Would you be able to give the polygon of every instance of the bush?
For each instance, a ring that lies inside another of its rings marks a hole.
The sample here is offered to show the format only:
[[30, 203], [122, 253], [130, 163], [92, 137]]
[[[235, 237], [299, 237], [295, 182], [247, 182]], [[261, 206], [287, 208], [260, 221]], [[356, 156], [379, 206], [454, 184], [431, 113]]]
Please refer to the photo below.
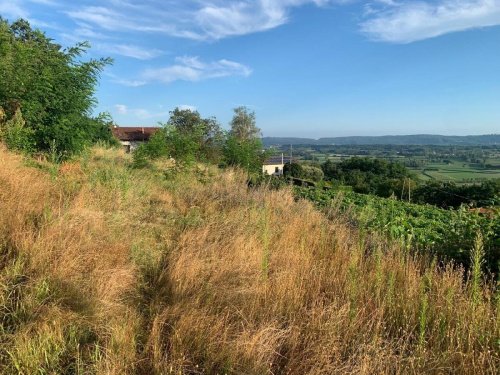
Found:
[[302, 166], [298, 163], [293, 162], [291, 163], [286, 163], [284, 166], [283, 170], [284, 176], [289, 177], [303, 178], [303, 170]]
[[319, 181], [323, 180], [324, 176], [323, 172], [320, 168], [312, 166], [304, 165], [302, 168], [302, 177], [305, 179], [315, 181]]
[[32, 138], [33, 136], [33, 131], [27, 127], [20, 109], [19, 108], [11, 119], [2, 124], [0, 115], [0, 138], [4, 141], [8, 148], [25, 153], [29, 153], [33, 151], [34, 145]]

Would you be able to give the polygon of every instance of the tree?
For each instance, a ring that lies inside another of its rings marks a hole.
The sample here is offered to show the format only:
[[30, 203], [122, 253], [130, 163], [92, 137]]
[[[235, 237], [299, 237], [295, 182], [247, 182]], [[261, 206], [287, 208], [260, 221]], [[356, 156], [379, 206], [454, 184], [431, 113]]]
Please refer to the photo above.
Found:
[[249, 111], [247, 107], [241, 106], [234, 109], [234, 114], [230, 124], [231, 128], [231, 135], [240, 141], [251, 140], [261, 137], [261, 131], [256, 125], [255, 112]]
[[259, 173], [261, 169], [263, 160], [266, 156], [263, 150], [262, 142], [260, 138], [261, 130], [255, 125], [255, 113], [247, 111], [246, 107], [238, 107], [234, 109], [234, 116], [230, 123], [231, 128], [227, 135], [224, 150], [224, 155], [226, 163], [233, 166], [239, 166], [247, 170], [248, 172]]
[[197, 161], [202, 162], [218, 163], [220, 162], [224, 140], [224, 134], [218, 122], [214, 117], [208, 118], [202, 118], [198, 111], [184, 110], [177, 108], [170, 112], [170, 117], [166, 124], [161, 124], [162, 128], [153, 135], [148, 142], [140, 146], [134, 153], [134, 164], [138, 167], [147, 165], [147, 159], [151, 160], [167, 156], [174, 158], [178, 162], [187, 165], [191, 164]]
[[[328, 160], [320, 166], [321, 167], [327, 179], [334, 180], [352, 187], [355, 192], [367, 194], [374, 194], [384, 197], [388, 197], [393, 194], [400, 196], [403, 190], [403, 198], [408, 192], [409, 186], [415, 187], [414, 175], [404, 166], [398, 163], [391, 162], [381, 159], [362, 157], [353, 157], [338, 163]], [[405, 191], [404, 187], [407, 187]]]
[[294, 162], [289, 162], [285, 164], [283, 169], [283, 173], [286, 177], [290, 177], [303, 178], [303, 170], [302, 166], [298, 163]]
[[90, 46], [86, 43], [80, 43], [73, 47], [65, 49], [48, 38], [41, 31], [32, 29], [27, 21], [19, 20], [11, 24], [0, 18], [0, 106], [4, 108], [7, 118], [13, 118], [18, 110], [22, 110], [25, 126], [30, 131], [30, 141], [38, 151], [47, 151], [53, 147], [64, 157], [79, 151], [97, 139], [112, 140], [111, 131], [103, 116], [93, 117], [92, 113], [96, 103], [95, 90], [100, 74], [106, 65], [111, 63], [110, 59], [92, 59], [84, 63], [81, 59]]
[[177, 108], [170, 112], [170, 117], [167, 123], [167, 141], [169, 138], [172, 147], [175, 143], [178, 156], [182, 155], [181, 147], [186, 152], [190, 152], [193, 159], [215, 163], [219, 162], [221, 157], [224, 135], [220, 125], [215, 117], [206, 118], [202, 118], [198, 111], [187, 110]]

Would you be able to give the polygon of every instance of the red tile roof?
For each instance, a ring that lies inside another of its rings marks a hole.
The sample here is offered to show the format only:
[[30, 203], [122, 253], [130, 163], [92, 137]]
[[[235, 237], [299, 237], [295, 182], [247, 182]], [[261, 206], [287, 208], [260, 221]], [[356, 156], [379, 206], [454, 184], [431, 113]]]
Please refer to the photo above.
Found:
[[113, 127], [112, 130], [113, 135], [120, 141], [147, 141], [154, 133], [160, 129], [159, 127]]

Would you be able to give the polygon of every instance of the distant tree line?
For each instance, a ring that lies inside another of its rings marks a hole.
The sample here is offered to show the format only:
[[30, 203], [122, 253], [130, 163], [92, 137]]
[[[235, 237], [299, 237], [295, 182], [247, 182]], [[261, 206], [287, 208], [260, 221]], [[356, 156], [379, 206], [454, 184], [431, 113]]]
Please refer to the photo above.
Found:
[[380, 159], [360, 157], [354, 157], [338, 163], [329, 160], [322, 164], [321, 167], [327, 179], [337, 181], [341, 184], [351, 186], [355, 192], [366, 194], [372, 194], [384, 197], [389, 197], [392, 195], [403, 195], [407, 198], [408, 192], [415, 183], [415, 175], [401, 164]]
[[391, 196], [405, 200], [410, 200], [415, 203], [430, 204], [443, 208], [457, 208], [464, 204], [474, 207], [488, 207], [500, 204], [500, 179], [492, 180], [474, 184], [465, 184], [459, 185], [455, 183], [431, 180], [422, 183], [414, 173], [398, 162], [393, 162], [378, 158], [360, 157], [353, 157], [339, 162], [328, 160], [320, 165], [321, 169], [313, 166], [303, 165], [295, 162], [285, 165], [284, 171], [285, 177], [291, 177], [328, 182], [334, 186], [349, 186], [355, 193], [370, 194], [386, 198]]
[[468, 184], [458, 185], [452, 182], [436, 181], [432, 180], [418, 186], [414, 193], [414, 201], [417, 203], [426, 203], [438, 206], [444, 208], [457, 208], [464, 204], [476, 207], [486, 207], [500, 205], [500, 179], [496, 179], [474, 184]]

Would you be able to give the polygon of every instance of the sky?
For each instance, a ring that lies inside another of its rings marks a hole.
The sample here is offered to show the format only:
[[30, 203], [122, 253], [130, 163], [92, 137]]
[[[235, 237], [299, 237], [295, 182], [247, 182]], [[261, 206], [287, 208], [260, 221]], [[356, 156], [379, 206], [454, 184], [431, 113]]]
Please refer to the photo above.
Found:
[[196, 110], [204, 117], [214, 116], [227, 128], [235, 107], [244, 105], [256, 113], [257, 123], [265, 136], [329, 137], [358, 135], [425, 134], [462, 135], [500, 133], [500, 0], [427, 0], [417, 1], [395, 0], [131, 0], [0, 0], [0, 15], [11, 21], [21, 17], [65, 47], [87, 40], [93, 45], [86, 58], [113, 57], [114, 63], [104, 71], [96, 94], [99, 102], [95, 112], [108, 111], [120, 126], [153, 126], [168, 120], [169, 112], [177, 107]]

